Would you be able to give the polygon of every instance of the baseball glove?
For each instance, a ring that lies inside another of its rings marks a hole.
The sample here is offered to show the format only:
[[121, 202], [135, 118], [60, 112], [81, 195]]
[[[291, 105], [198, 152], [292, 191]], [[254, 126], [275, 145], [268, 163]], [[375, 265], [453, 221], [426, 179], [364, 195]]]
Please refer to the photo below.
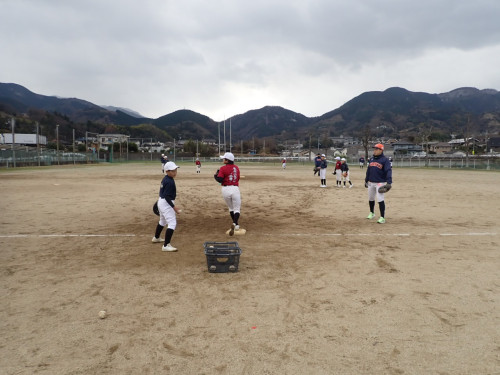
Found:
[[381, 193], [385, 193], [389, 191], [392, 187], [392, 185], [391, 184], [387, 184], [383, 186], [378, 189], [378, 192]]
[[343, 172], [343, 177], [347, 177], [347, 172]]
[[153, 211], [157, 216], [161, 216], [160, 215], [158, 207], [158, 202], [156, 201], [153, 206]]

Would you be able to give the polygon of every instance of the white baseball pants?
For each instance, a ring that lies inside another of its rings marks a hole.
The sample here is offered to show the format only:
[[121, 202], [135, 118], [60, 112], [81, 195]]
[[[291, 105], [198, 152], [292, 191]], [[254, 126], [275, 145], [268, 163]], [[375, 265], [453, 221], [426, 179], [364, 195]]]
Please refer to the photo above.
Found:
[[383, 193], [379, 193], [378, 189], [382, 186], [386, 185], [386, 183], [384, 182], [378, 182], [380, 183], [372, 182], [368, 182], [368, 197], [369, 201], [375, 201], [375, 197], [376, 198], [378, 202], [384, 201], [384, 195]]
[[222, 195], [228, 207], [229, 211], [238, 212], [239, 214], [241, 207], [241, 198], [240, 191], [238, 186], [223, 186], [222, 189]]
[[[169, 205], [165, 199], [160, 198], [158, 201], [158, 207], [160, 214], [160, 218], [159, 223], [162, 227], [163, 226], [169, 225], [166, 227], [169, 229], [175, 230], [176, 228], [176, 214], [173, 208]], [[172, 202], [175, 204], [175, 201]]]

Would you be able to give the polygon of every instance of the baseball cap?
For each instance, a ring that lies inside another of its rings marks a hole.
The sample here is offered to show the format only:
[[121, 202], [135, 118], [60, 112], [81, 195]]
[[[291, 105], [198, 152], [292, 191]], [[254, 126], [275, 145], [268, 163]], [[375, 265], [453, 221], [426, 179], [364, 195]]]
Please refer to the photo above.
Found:
[[227, 152], [222, 156], [219, 157], [222, 159], [227, 159], [231, 161], [234, 161], [234, 155], [232, 153], [228, 152]]
[[342, 158], [341, 161], [346, 161], [346, 159], [344, 158]]
[[170, 171], [175, 170], [180, 167], [178, 166], [173, 162], [167, 162], [165, 165], [164, 170], [166, 171]]
[[325, 154], [321, 154], [322, 157], [326, 157], [326, 155]]
[[383, 150], [384, 150], [384, 145], [379, 143], [380, 144], [376, 144], [372, 147], [374, 148], [377, 148]]
[[335, 159], [336, 160], [340, 160], [340, 157], [337, 156]]

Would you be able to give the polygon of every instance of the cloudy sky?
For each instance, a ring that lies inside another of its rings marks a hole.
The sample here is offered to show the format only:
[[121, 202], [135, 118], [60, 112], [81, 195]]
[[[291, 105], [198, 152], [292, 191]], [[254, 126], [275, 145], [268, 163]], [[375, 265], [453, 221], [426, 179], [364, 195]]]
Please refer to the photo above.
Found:
[[366, 91], [380, 91], [396, 86], [413, 91], [441, 93], [465, 86], [500, 89], [500, 0], [494, 0], [152, 0], [0, 0], [0, 82], [19, 84], [38, 94], [80, 98], [96, 104], [130, 108], [148, 117], [156, 118], [180, 109], [191, 109], [217, 121], [268, 105], [281, 106], [309, 117], [323, 115]]

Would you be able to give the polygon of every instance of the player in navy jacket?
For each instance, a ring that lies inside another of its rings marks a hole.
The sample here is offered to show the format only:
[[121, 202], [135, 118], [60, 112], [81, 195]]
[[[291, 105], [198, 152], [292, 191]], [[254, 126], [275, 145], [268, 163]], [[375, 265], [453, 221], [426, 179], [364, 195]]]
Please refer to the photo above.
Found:
[[321, 155], [322, 154], [318, 153], [315, 158], [314, 160], [315, 162], [314, 174], [315, 176], [317, 172], [319, 177], [320, 174], [321, 156]]
[[368, 189], [368, 195], [370, 212], [366, 219], [373, 219], [375, 216], [374, 211], [376, 197], [379, 204], [380, 217], [377, 222], [381, 224], [385, 223], [385, 202], [384, 193], [379, 192], [379, 188], [385, 185], [387, 185], [390, 189], [392, 185], [392, 171], [391, 162], [383, 155], [384, 145], [382, 144], [376, 144], [374, 147], [374, 151], [373, 155], [368, 161], [365, 180], [365, 185]]

